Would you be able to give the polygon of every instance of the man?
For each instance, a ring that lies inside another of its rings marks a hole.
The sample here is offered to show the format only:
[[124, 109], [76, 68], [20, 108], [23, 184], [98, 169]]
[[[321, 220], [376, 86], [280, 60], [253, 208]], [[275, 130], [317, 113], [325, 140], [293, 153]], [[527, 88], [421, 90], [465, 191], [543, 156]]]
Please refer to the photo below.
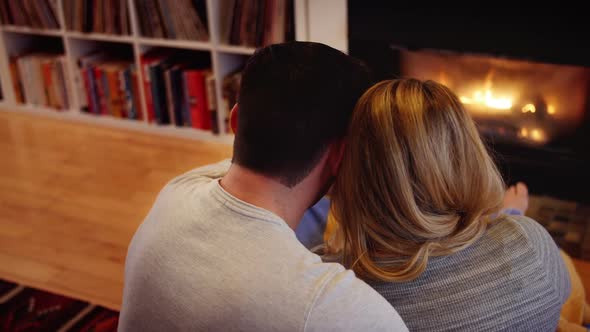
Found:
[[331, 331], [382, 331], [407, 330], [397, 312], [376, 292], [338, 264], [324, 263], [301, 244], [293, 232], [306, 210], [325, 194], [338, 170], [347, 126], [356, 101], [370, 84], [366, 70], [355, 60], [332, 48], [316, 43], [291, 42], [260, 49], [248, 62], [243, 73], [238, 105], [232, 110], [231, 124], [235, 131], [233, 163], [226, 162], [197, 169], [175, 179], [162, 190], [149, 214], [134, 236], [127, 255], [124, 296], [119, 331]]

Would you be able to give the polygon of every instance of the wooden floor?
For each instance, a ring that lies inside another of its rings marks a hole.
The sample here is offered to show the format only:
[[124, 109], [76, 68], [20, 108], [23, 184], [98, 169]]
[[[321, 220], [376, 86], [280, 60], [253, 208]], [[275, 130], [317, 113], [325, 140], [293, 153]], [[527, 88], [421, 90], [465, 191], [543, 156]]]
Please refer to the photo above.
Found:
[[146, 214], [159, 191], [168, 180], [192, 168], [229, 157], [231, 153], [231, 146], [147, 134], [49, 118], [28, 114], [0, 111], [0, 278], [94, 302], [115, 309], [120, 307], [123, 282], [123, 269], [128, 244], [135, 230]]
[[[177, 175], [198, 166], [228, 157], [232, 154], [230, 146], [153, 135], [74, 122], [69, 122], [28, 114], [0, 111], [0, 278], [94, 302], [115, 309], [119, 309], [122, 295], [124, 262], [128, 244], [135, 230], [148, 211], [158, 192], [165, 183]], [[590, 263], [576, 262], [587, 289], [590, 289]]]

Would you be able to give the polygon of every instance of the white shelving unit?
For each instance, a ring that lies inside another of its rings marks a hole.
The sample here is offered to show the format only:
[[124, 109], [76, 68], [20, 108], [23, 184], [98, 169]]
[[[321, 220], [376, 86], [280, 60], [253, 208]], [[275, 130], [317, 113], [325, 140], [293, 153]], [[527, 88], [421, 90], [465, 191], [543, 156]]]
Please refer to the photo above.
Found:
[[[209, 132], [196, 129], [175, 127], [171, 125], [158, 125], [147, 122], [144, 85], [138, 83], [140, 102], [144, 120], [140, 121], [114, 118], [109, 116], [98, 116], [81, 112], [79, 99], [78, 84], [75, 80], [77, 68], [76, 62], [79, 57], [92, 49], [96, 49], [102, 43], [121, 44], [121, 48], [127, 48], [132, 51], [139, 80], [143, 82], [143, 73], [140, 64], [140, 56], [151, 48], [171, 48], [193, 52], [206, 52], [210, 54], [212, 69], [215, 74], [217, 105], [222, 105], [222, 83], [225, 76], [243, 65], [248, 56], [254, 53], [255, 48], [222, 44], [221, 37], [224, 0], [207, 0], [208, 27], [210, 40], [206, 42], [196, 41], [149, 38], [141, 36], [135, 3], [142, 0], [127, 0], [132, 34], [125, 36], [69, 31], [65, 29], [62, 1], [58, 0], [59, 16], [61, 30], [46, 30], [12, 26], [0, 26], [0, 80], [4, 97], [0, 103], [0, 107], [4, 110], [22, 111], [49, 115], [54, 117], [95, 123], [169, 135], [214, 141], [229, 144], [233, 141], [233, 135], [222, 134], [215, 135]], [[60, 112], [29, 105], [22, 105], [16, 103], [10, 75], [8, 56], [19, 51], [26, 40], [43, 38], [60, 44], [69, 63], [67, 76], [69, 85], [71, 109]], [[346, 31], [341, 28], [346, 26], [346, 0], [294, 0], [295, 38], [301, 41], [310, 40], [309, 35], [318, 35], [317, 31], [340, 31], [340, 35], [335, 35], [332, 40], [324, 34], [316, 40], [346, 51], [347, 44], [341, 40], [346, 39]], [[220, 132], [225, 133], [224, 113], [220, 111], [218, 117]], [[313, 16], [308, 13], [318, 8]], [[310, 17], [314, 18], [314, 23], [310, 22]]]

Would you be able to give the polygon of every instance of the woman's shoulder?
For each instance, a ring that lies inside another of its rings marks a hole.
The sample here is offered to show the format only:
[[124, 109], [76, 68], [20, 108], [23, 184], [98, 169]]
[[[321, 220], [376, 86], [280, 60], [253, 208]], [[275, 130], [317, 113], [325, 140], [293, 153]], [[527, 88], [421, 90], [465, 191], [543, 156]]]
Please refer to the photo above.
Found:
[[525, 216], [511, 215], [501, 215], [494, 221], [488, 230], [487, 236], [497, 240], [518, 242], [519, 246], [526, 246], [534, 250], [539, 257], [543, 260], [548, 256], [555, 255], [559, 250], [553, 239], [548, 232], [543, 226], [533, 219]]
[[524, 236], [529, 239], [542, 242], [547, 241], [553, 242], [552, 238], [544, 227], [532, 218], [521, 215], [499, 215], [492, 223], [488, 231], [489, 233], [493, 233], [495, 235], [508, 236], [511, 234]]

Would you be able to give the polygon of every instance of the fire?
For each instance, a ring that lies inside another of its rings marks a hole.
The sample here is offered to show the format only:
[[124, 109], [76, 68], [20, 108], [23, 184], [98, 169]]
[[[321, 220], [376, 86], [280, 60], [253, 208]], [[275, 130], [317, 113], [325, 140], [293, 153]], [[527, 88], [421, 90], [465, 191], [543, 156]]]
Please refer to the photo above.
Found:
[[540, 129], [533, 129], [521, 128], [520, 131], [520, 137], [534, 141], [539, 142], [544, 142], [546, 139], [545, 133]]
[[523, 106], [522, 111], [524, 113], [531, 112], [529, 113], [534, 113], [536, 112], [536, 108], [534, 104], [530, 104], [530, 103]]
[[547, 113], [551, 115], [554, 115], [556, 112], [555, 106], [554, 106], [550, 104], [547, 107]]
[[541, 130], [537, 129], [533, 129], [531, 132], [531, 138], [536, 141], [542, 141], [544, 138], [543, 132]]
[[494, 96], [494, 95], [491, 89], [488, 89], [483, 92], [480, 90], [476, 90], [472, 95], [472, 97], [460, 96], [461, 102], [465, 104], [471, 104], [475, 105], [484, 106], [491, 109], [498, 110], [510, 110], [513, 104], [511, 98]]

